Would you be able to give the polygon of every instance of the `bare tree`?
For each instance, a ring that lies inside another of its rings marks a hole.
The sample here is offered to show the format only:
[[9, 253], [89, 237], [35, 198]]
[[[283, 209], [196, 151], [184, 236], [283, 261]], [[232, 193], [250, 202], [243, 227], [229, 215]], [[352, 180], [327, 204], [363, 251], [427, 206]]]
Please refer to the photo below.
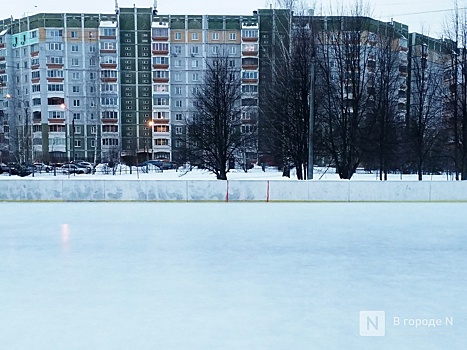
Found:
[[411, 153], [413, 162], [415, 163], [418, 176], [418, 180], [422, 180], [425, 165], [429, 158], [433, 157], [438, 150], [436, 146], [440, 138], [442, 131], [442, 117], [444, 106], [445, 86], [443, 82], [444, 64], [436, 57], [428, 57], [438, 55], [433, 50], [429, 50], [427, 42], [423, 41], [425, 37], [420, 35], [422, 41], [412, 48], [413, 52], [411, 58], [411, 72], [410, 83], [411, 87], [408, 123], [408, 134]]
[[316, 97], [317, 108], [316, 121], [316, 135], [321, 139], [319, 143], [330, 156], [341, 178], [350, 179], [372, 145], [368, 142], [374, 129], [375, 97], [371, 89], [374, 78], [374, 73], [371, 61], [376, 56], [377, 46], [372, 43], [376, 40], [376, 34], [371, 29], [372, 19], [360, 15], [358, 5], [355, 14], [349, 17], [334, 17], [324, 18], [320, 24], [317, 39], [316, 54], [317, 58]]
[[281, 40], [279, 55], [272, 62], [272, 68], [273, 76], [266, 95], [268, 100], [267, 106], [268, 110], [266, 123], [269, 139], [269, 149], [273, 150], [276, 155], [280, 155], [281, 162], [286, 168], [292, 161], [296, 168], [296, 175], [299, 180], [307, 179], [309, 125], [310, 119], [309, 93], [311, 80], [310, 75], [311, 62], [313, 54], [312, 16], [295, 16], [290, 31], [290, 40]]
[[447, 20], [445, 27], [445, 33], [451, 42], [451, 61], [448, 69], [449, 73], [450, 87], [449, 100], [451, 108], [450, 129], [450, 133], [448, 141], [449, 145], [448, 149], [452, 150], [451, 157], [454, 162], [456, 181], [460, 172], [462, 180], [467, 180], [467, 21], [467, 10], [459, 8], [457, 1], [454, 1], [454, 12]]
[[219, 180], [226, 180], [229, 169], [229, 163], [234, 162], [239, 155], [241, 147], [252, 137], [250, 133], [242, 133], [241, 125], [241, 82], [238, 69], [229, 65], [228, 57], [223, 56], [206, 63], [207, 66], [203, 82], [194, 96], [193, 116], [187, 120], [187, 130], [185, 140], [185, 148], [188, 159], [191, 163], [197, 164], [213, 172]]

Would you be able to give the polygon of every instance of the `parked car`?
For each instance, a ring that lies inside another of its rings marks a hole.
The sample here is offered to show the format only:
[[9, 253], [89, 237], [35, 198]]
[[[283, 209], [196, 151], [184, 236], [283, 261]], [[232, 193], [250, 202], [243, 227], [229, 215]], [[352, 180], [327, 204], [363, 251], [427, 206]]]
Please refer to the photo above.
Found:
[[90, 174], [91, 173], [93, 168], [91, 164], [87, 162], [77, 162], [73, 164], [80, 168], [84, 169], [84, 170], [86, 174]]
[[176, 164], [165, 159], [154, 159], [156, 160], [152, 160], [146, 161], [157, 166], [161, 169], [164, 170], [177, 169], [177, 165]]
[[35, 172], [46, 172], [48, 173], [54, 169], [50, 166], [43, 163], [34, 163], [33, 165], [35, 169], [34, 168]]
[[64, 174], [85, 174], [87, 170], [84, 168], [80, 167], [75, 164], [65, 164], [59, 168], [60, 169], [58, 170]]
[[138, 167], [140, 167], [142, 172], [162, 172], [162, 169], [157, 165], [155, 161], [151, 160], [149, 160], [139, 164], [138, 163]]
[[4, 171], [5, 173], [9, 172], [10, 167], [4, 163], [0, 163], [0, 173], [1, 175]]

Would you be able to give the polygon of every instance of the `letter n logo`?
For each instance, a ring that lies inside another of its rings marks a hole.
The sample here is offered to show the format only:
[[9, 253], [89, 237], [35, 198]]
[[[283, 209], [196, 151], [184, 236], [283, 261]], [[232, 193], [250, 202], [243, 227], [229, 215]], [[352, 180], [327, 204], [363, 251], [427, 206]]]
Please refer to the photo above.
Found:
[[360, 311], [360, 336], [385, 336], [385, 311]]

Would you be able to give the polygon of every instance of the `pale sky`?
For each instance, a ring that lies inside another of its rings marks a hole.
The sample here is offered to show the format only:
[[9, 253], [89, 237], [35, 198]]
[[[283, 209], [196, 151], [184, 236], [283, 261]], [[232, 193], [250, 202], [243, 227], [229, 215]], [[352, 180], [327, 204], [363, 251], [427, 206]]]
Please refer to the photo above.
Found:
[[[442, 24], [454, 6], [454, 0], [369, 0], [373, 18], [385, 21], [395, 20], [409, 25], [411, 31], [422, 32], [437, 37], [442, 35]], [[81, 0], [77, 1], [63, 0], [3, 0], [0, 9], [0, 18], [7, 18], [11, 16], [18, 18], [26, 14], [32, 14], [40, 12], [97, 13], [113, 13], [115, 6], [115, 0]], [[270, 0], [158, 0], [159, 14], [242, 14], [249, 15], [256, 9], [269, 7]], [[133, 3], [138, 7], [152, 7], [154, 0], [118, 0], [119, 7], [133, 7]], [[307, 0], [310, 4], [314, 2], [321, 4], [325, 10], [325, 14], [329, 14], [329, 4], [336, 6], [336, 0]], [[467, 6], [467, 0], [458, 0], [458, 6], [462, 8]], [[351, 4], [355, 0], [340, 0], [344, 4]], [[315, 14], [323, 14], [318, 10]]]

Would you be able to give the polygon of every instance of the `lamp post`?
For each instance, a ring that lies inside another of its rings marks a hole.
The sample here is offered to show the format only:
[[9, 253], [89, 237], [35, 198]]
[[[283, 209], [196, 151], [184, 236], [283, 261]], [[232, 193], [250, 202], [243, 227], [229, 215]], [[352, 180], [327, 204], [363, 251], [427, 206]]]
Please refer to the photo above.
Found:
[[153, 127], [154, 123], [153, 120], [149, 120], [147, 125], [150, 127], [151, 131], [150, 136], [151, 134], [151, 142], [150, 151], [151, 155], [150, 159], [153, 159], [153, 130], [154, 132]]
[[[73, 115], [72, 114], [71, 130], [73, 131], [67, 133], [70, 134], [71, 134], [71, 147], [70, 147], [72, 154], [72, 156], [68, 155], [68, 159], [69, 163], [72, 157], [74, 163], [76, 161], [75, 152], [75, 119]], [[65, 114], [67, 111], [69, 116], [71, 111], [67, 108], [67, 107], [65, 103], [63, 103], [59, 106], [65, 111]], [[69, 131], [69, 123], [67, 120], [67, 125]], [[66, 118], [67, 119], [68, 121], [68, 118]]]
[[[30, 136], [31, 134], [29, 128], [30, 130], [29, 119], [29, 101], [24, 100], [20, 98], [12, 96], [12, 95], [8, 93], [4, 96], [9, 100], [18, 101], [23, 105], [25, 116], [22, 135], [23, 141], [23, 146], [25, 154], [24, 155], [24, 163], [32, 163], [32, 160], [30, 158]], [[31, 154], [32, 156], [32, 151]]]

